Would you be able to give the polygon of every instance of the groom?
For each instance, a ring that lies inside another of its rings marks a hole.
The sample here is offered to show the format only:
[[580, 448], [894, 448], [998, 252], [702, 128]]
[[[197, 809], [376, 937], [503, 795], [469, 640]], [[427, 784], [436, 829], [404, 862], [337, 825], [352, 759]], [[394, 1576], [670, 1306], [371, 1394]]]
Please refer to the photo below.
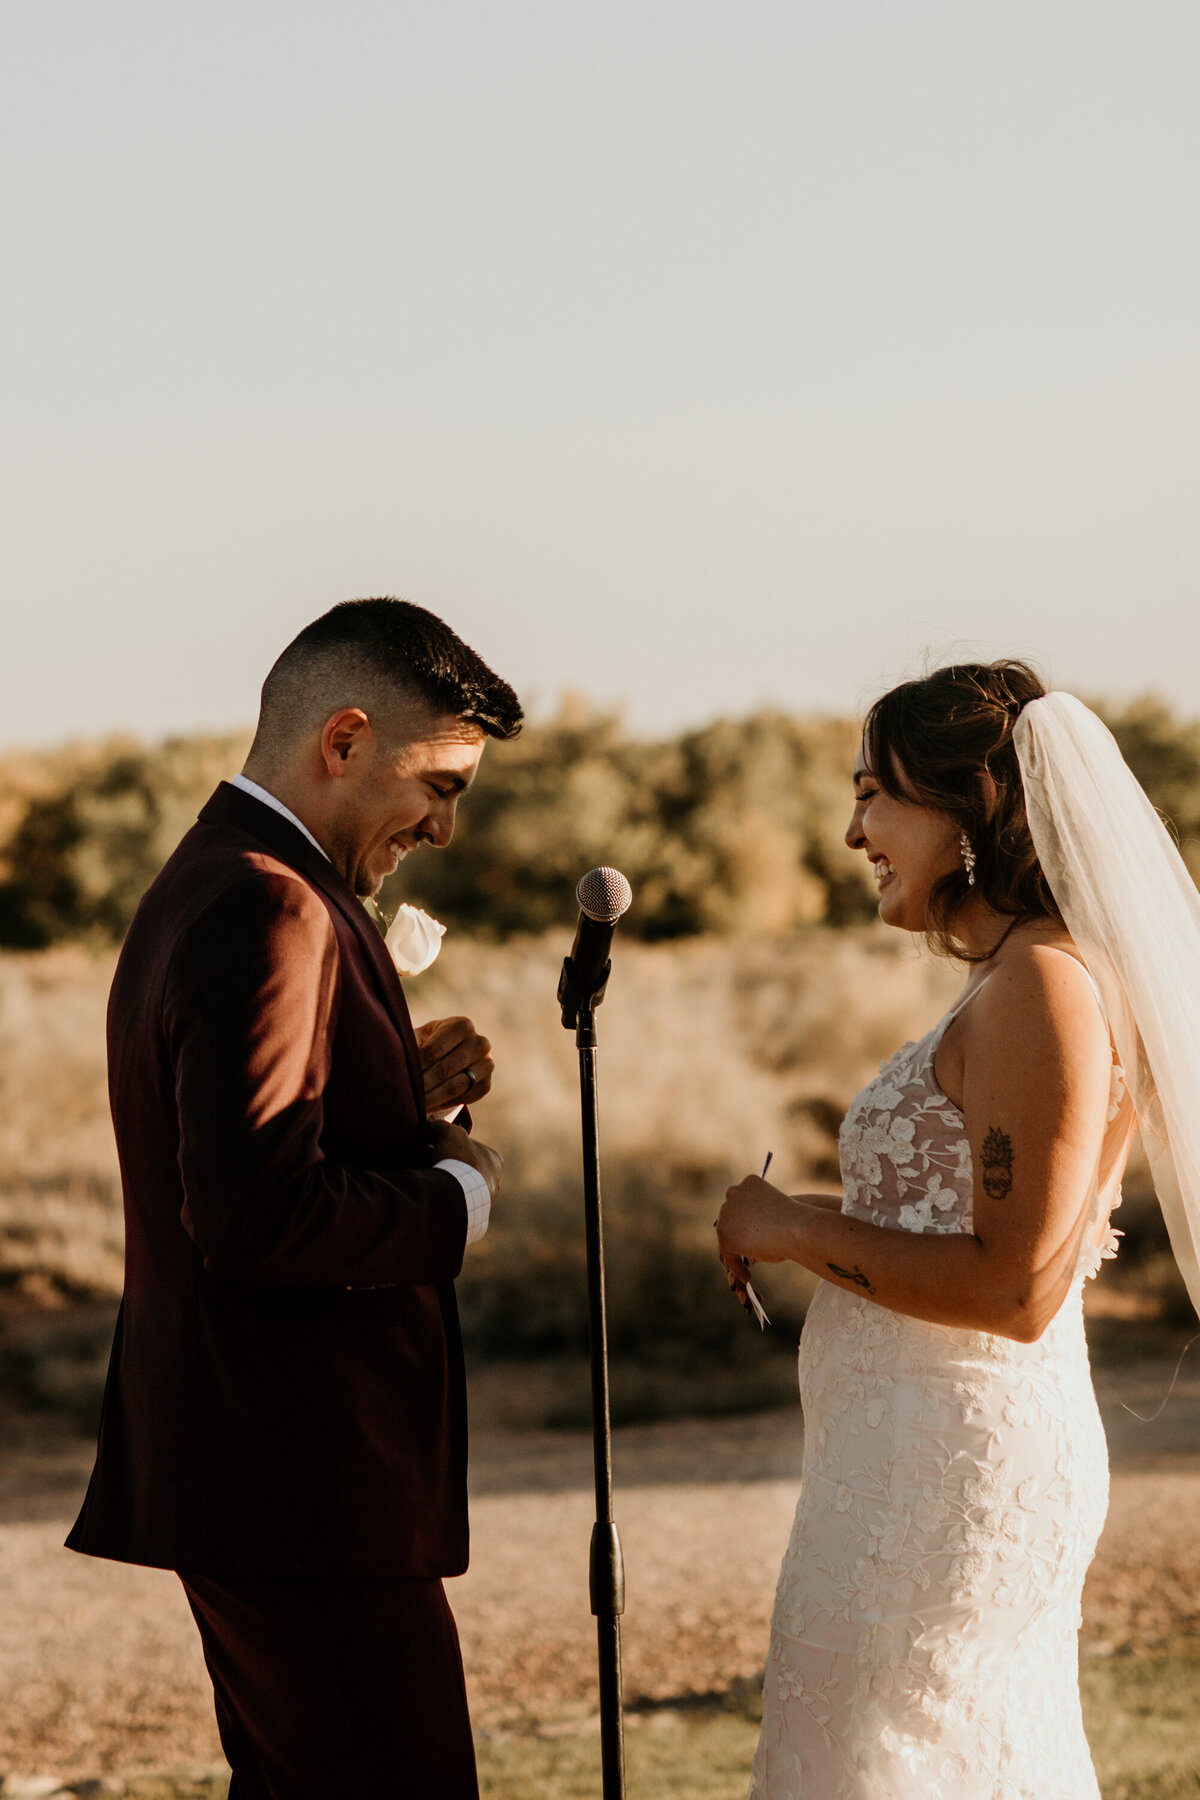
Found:
[[457, 1636], [441, 1583], [467, 1566], [465, 1387], [453, 1283], [466, 1247], [485, 1233], [501, 1159], [457, 1124], [428, 1121], [490, 1086], [490, 1048], [466, 1019], [438, 1022], [415, 1035], [390, 955], [362, 903], [415, 847], [445, 846], [488, 737], [514, 737], [522, 720], [515, 694], [436, 617], [406, 602], [376, 598], [338, 605], [301, 632], [271, 668], [245, 773], [220, 786], [142, 901], [120, 956], [109, 1007], [110, 1090], [126, 1210], [126, 1276], [92, 1482], [68, 1545], [84, 1553], [178, 1570], [200, 1631], [236, 1800], [327, 1800], [367, 1792], [471, 1800], [478, 1792]]

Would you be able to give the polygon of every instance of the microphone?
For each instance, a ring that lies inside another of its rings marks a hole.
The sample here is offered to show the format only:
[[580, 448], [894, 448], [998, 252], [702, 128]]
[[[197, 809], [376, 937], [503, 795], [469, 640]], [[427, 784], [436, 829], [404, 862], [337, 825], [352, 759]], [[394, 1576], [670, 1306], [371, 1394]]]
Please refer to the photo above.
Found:
[[557, 995], [561, 1007], [563, 1027], [574, 1030], [581, 1012], [594, 1010], [603, 999], [611, 966], [609, 952], [616, 923], [632, 903], [632, 891], [626, 876], [613, 868], [601, 867], [590, 870], [578, 882], [576, 893], [580, 908], [580, 917], [571, 950], [564, 962]]

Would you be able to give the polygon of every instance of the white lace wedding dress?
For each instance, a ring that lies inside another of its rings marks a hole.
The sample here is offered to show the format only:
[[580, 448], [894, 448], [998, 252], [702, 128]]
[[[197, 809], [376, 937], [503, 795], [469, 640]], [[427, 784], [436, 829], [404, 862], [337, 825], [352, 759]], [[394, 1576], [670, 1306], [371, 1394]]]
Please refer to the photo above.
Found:
[[[1082, 1726], [1077, 1665], [1081, 1589], [1108, 1507], [1107, 1449], [1091, 1383], [1082, 1319], [1082, 1284], [1116, 1248], [1107, 1217], [1116, 1200], [1133, 1117], [1115, 1055], [1109, 1124], [1092, 1198], [1092, 1222], [1070, 1293], [1042, 1338], [1033, 1344], [920, 1322], [828, 1283], [821, 1284], [806, 1317], [799, 1355], [805, 1438], [800, 1500], [778, 1587], [750, 1800], [1098, 1800], [1099, 1792]], [[936, 1086], [932, 1065], [952, 1011], [920, 1042], [903, 1045], [850, 1107], [839, 1138], [846, 1214], [900, 1230], [954, 1234], [972, 1229], [972, 1159], [961, 1113]]]

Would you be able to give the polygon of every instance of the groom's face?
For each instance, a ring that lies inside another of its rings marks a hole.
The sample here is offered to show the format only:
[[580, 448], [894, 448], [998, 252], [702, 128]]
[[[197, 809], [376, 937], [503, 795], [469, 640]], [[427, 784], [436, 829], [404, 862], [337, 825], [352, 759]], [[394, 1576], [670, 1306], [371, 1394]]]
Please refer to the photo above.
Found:
[[332, 861], [360, 896], [373, 896], [407, 853], [423, 843], [444, 848], [453, 836], [457, 804], [476, 773], [485, 743], [483, 730], [454, 716], [430, 712], [409, 717], [398, 737], [385, 736], [370, 729], [357, 735], [344, 756], [345, 784], [326, 835]]

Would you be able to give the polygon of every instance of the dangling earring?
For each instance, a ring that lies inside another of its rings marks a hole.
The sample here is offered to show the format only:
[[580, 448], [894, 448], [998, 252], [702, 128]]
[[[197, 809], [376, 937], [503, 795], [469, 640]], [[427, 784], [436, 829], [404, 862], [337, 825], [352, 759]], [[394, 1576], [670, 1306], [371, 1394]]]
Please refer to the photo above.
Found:
[[967, 874], [968, 885], [973, 888], [976, 884], [975, 872], [976, 856], [969, 837], [964, 830], [960, 835], [960, 848], [963, 864]]

